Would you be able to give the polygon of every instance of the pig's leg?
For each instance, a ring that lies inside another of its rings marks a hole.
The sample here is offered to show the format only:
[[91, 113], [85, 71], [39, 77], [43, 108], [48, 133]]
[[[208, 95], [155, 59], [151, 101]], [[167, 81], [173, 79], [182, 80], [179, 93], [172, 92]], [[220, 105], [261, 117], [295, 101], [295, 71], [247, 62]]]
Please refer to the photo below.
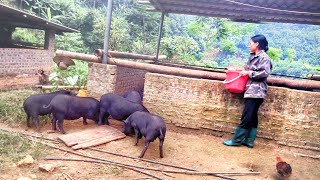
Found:
[[57, 129], [56, 124], [57, 120], [55, 116], [53, 114], [49, 115], [51, 116], [52, 130], [56, 131]]
[[139, 158], [142, 158], [143, 157], [145, 153], [148, 148], [150, 142], [147, 140], [145, 142], [144, 148], [140, 155], [139, 154]]
[[30, 122], [30, 116], [31, 115], [27, 114], [27, 119], [26, 117], [27, 123], [27, 127], [31, 128], [29, 127], [31, 127]]
[[160, 139], [159, 137], [159, 142], [160, 140], [159, 145], [160, 157], [163, 158], [163, 147], [164, 139]]
[[139, 139], [143, 138], [142, 137], [142, 136], [139, 130], [135, 128], [134, 127], [135, 137], [136, 137], [135, 146], [137, 146]]
[[61, 117], [57, 117], [58, 122], [58, 126], [61, 133], [64, 134], [65, 134], [65, 132], [63, 128], [63, 124], [64, 118], [63, 116], [59, 116]]
[[39, 124], [38, 115], [34, 115], [32, 118], [34, 124], [38, 131], [39, 131]]
[[102, 125], [105, 124], [109, 125], [108, 119], [106, 118], [110, 115], [104, 110], [106, 109], [101, 108], [100, 111], [99, 116], [99, 120], [98, 125]]
[[88, 125], [88, 123], [86, 117], [83, 117], [83, 125]]

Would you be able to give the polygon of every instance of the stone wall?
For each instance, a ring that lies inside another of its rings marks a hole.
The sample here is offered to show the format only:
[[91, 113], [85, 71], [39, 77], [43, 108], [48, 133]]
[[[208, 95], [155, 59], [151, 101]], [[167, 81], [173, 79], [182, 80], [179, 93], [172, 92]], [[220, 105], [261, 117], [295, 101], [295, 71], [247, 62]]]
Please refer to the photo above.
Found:
[[101, 95], [112, 92], [122, 96], [126, 91], [131, 90], [135, 90], [141, 93], [142, 96], [144, 85], [144, 76], [146, 71], [128, 68], [118, 66], [114, 65], [95, 63], [89, 63], [88, 81], [87, 88], [89, 95], [99, 99]]
[[[144, 94], [144, 104], [150, 111], [163, 117], [167, 123], [171, 123], [177, 126], [196, 129], [207, 129], [222, 132], [234, 132], [234, 128], [238, 125], [241, 116], [244, 103], [243, 95], [232, 94], [224, 90], [223, 82], [219, 81], [202, 79], [197, 79], [159, 74], [151, 73], [147, 73], [145, 77]], [[259, 121], [258, 136], [275, 140], [280, 144], [314, 150], [320, 150], [320, 92], [313, 92], [294, 90], [286, 88], [276, 87], [269, 87], [269, 93], [264, 102], [259, 112]]]

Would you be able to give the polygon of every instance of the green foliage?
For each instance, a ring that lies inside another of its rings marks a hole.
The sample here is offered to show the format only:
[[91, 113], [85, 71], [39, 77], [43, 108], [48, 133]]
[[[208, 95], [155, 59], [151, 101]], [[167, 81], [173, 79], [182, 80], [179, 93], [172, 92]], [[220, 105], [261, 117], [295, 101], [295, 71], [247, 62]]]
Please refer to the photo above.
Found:
[[[112, 19], [112, 21], [110, 35], [110, 48], [108, 48], [112, 50], [125, 51], [129, 51], [131, 46], [129, 38], [130, 37], [128, 31], [129, 27], [128, 23], [125, 18], [126, 17], [117, 17], [117, 16]], [[143, 50], [143, 44], [141, 48], [138, 44], [132, 46], [137, 49], [134, 50], [132, 51], [137, 52], [137, 51], [140, 53], [142, 47]]]
[[84, 23], [81, 26], [81, 33], [83, 41], [84, 41], [84, 45], [89, 48], [89, 51], [92, 52], [96, 49], [99, 49], [103, 48], [104, 36], [104, 32], [105, 26], [104, 17], [105, 13], [102, 13], [95, 9], [91, 9], [88, 13], [84, 19]]
[[273, 63], [273, 73], [276, 74], [288, 75], [292, 76], [301, 77], [307, 77], [308, 74], [317, 74], [316, 70], [314, 69], [310, 69], [307, 64], [304, 63], [299, 61], [281, 60], [280, 60]]
[[65, 33], [64, 35], [60, 36], [61, 35], [56, 36], [56, 44], [55, 42], [56, 49], [64, 50], [74, 52], [85, 53], [89, 53], [89, 51], [84, 44], [81, 34], [77, 33]]
[[280, 61], [280, 59], [282, 55], [282, 50], [277, 48], [270, 47], [268, 51], [267, 52], [267, 53], [272, 60], [275, 61]]
[[42, 45], [43, 47], [44, 41], [44, 31], [31, 29], [20, 28], [16, 28], [12, 35], [12, 39], [15, 40], [19, 41], [28, 42], [32, 43], [36, 45]]
[[60, 85], [64, 85], [79, 86], [83, 86], [85, 90], [87, 84], [88, 72], [88, 63], [83, 61], [75, 60], [75, 65], [69, 66], [68, 69], [64, 70], [60, 70], [57, 65], [54, 65], [53, 74], [52, 72], [49, 76], [49, 80], [53, 83], [51, 84], [55, 86]]
[[290, 62], [292, 62], [296, 57], [296, 50], [289, 48], [287, 48], [285, 52], [285, 56], [287, 57], [284, 59]]
[[190, 58], [191, 61], [195, 59], [195, 56], [199, 50], [199, 48], [197, 42], [192, 38], [177, 36], [175, 37], [168, 38], [164, 37], [162, 40], [162, 53], [166, 55], [169, 59], [177, 59], [178, 57], [174, 55], [179, 55], [179, 59], [180, 58], [183, 60], [187, 60]]
[[[269, 49], [268, 53], [274, 62], [278, 62], [278, 72], [294, 74], [305, 74], [307, 70], [303, 68], [307, 66], [315, 67], [319, 67], [320, 51], [320, 30], [318, 26], [292, 24], [270, 23], [258, 24], [233, 22], [220, 18], [216, 18], [173, 14], [169, 14], [165, 16], [162, 42], [160, 52], [168, 56], [172, 62], [182, 62], [202, 66], [218, 66], [222, 67], [231, 64], [240, 64], [246, 61], [249, 55], [248, 48], [248, 44], [250, 37], [256, 34], [264, 34], [267, 38], [269, 42]], [[13, 0], [17, 6], [54, 22], [63, 24], [81, 31], [81, 35], [66, 33], [62, 36], [57, 37], [56, 48], [71, 51], [88, 53], [92, 53], [94, 49], [103, 48], [105, 32], [106, 1], [99, 0]], [[146, 11], [146, 6], [137, 3], [137, 0], [118, 0], [113, 2], [113, 14], [110, 35], [109, 48], [113, 50], [146, 54], [155, 54], [158, 37], [158, 33], [160, 14]], [[28, 39], [33, 43], [39, 42], [41, 36], [35, 35], [29, 35], [29, 31], [22, 31], [18, 30], [13, 36], [18, 39]], [[284, 63], [292, 63], [293, 71], [283, 71], [288, 66]], [[311, 72], [313, 69], [307, 68]], [[213, 54], [210, 52], [217, 52]]]
[[226, 52], [227, 53], [234, 54], [237, 50], [235, 42], [228, 39], [225, 39], [221, 41], [221, 46], [222, 50]]

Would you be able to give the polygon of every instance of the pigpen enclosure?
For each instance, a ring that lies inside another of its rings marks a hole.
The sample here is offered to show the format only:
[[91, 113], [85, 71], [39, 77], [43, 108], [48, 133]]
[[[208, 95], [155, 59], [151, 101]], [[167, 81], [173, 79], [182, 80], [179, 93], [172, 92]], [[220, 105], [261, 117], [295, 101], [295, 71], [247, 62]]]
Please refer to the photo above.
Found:
[[[101, 95], [111, 92], [122, 95], [129, 90], [138, 91], [143, 97], [143, 103], [151, 112], [164, 118], [168, 128], [164, 146], [164, 158], [159, 157], [159, 144], [158, 140], [151, 143], [144, 160], [136, 158], [143, 147], [143, 139], [134, 147], [134, 137], [129, 137], [97, 146], [74, 151], [56, 139], [62, 134], [50, 131], [51, 125], [48, 118], [40, 119], [41, 129], [38, 133], [35, 128], [26, 128], [24, 112], [19, 108], [26, 97], [32, 94], [43, 93], [38, 89], [30, 89], [31, 86], [6, 89], [1, 92], [1, 140], [10, 139], [15, 143], [8, 145], [15, 151], [4, 148], [0, 151], [8, 153], [6, 157], [1, 156], [1, 171], [6, 172], [0, 176], [5, 179], [17, 179], [21, 177], [31, 178], [72, 179], [146, 179], [150, 178], [163, 179], [278, 179], [275, 167], [275, 157], [280, 154], [293, 168], [291, 179], [317, 179], [320, 175], [318, 171], [319, 167], [319, 142], [320, 93], [316, 91], [311, 91], [292, 89], [285, 87], [270, 86], [269, 93], [259, 113], [260, 123], [255, 147], [251, 149], [244, 146], [238, 147], [227, 147], [222, 144], [222, 140], [230, 138], [240, 119], [243, 103], [242, 95], [231, 94], [225, 90], [222, 81], [225, 74], [213, 75], [205, 71], [200, 75], [213, 76], [218, 80], [205, 78], [187, 77], [167, 74], [171, 67], [149, 64], [161, 68], [167, 68], [164, 73], [156, 73], [154, 69], [150, 71], [141, 68], [138, 63], [136, 68], [122, 65], [106, 64], [91, 61], [88, 65], [88, 74], [87, 95], [99, 99]], [[87, 130], [93, 130], [97, 126], [90, 120], [89, 125], [83, 126], [81, 120], [64, 121], [64, 126], [68, 134], [77, 133]], [[16, 165], [28, 154], [35, 158], [32, 163], [23, 165]], [[110, 126], [122, 131], [123, 123], [112, 119]], [[182, 73], [200, 71], [180, 68]], [[50, 166], [49, 170], [39, 170], [39, 166]], [[305, 87], [309, 88], [316, 86], [317, 82]], [[29, 149], [20, 149], [26, 145]], [[116, 58], [114, 62], [122, 62]]]

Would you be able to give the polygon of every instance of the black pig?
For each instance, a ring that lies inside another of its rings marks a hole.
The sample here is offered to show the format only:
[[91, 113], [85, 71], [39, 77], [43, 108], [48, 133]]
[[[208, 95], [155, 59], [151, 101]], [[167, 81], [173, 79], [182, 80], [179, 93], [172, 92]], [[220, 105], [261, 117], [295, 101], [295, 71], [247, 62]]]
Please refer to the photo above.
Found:
[[41, 115], [41, 116], [44, 115], [50, 114], [50, 109], [46, 108], [43, 108], [44, 105], [48, 105], [55, 96], [60, 94], [71, 95], [75, 95], [75, 94], [69, 91], [63, 90], [62, 90], [50, 93], [31, 95], [24, 101], [23, 106], [27, 116], [27, 126], [30, 127], [31, 127], [30, 122], [30, 116], [32, 119], [34, 124], [39, 131], [39, 123], [38, 116]]
[[140, 94], [138, 93], [140, 92], [134, 91], [127, 91], [123, 96], [123, 97], [132, 102], [138, 103], [142, 104], [142, 99]]
[[130, 135], [135, 134], [136, 140], [135, 145], [139, 144], [138, 143], [138, 140], [142, 138], [143, 135], [145, 138], [144, 148], [140, 155], [139, 154], [139, 158], [143, 157], [148, 147], [150, 142], [152, 142], [157, 138], [159, 138], [160, 144], [159, 142], [160, 157], [163, 158], [163, 145], [165, 137], [166, 131], [166, 126], [164, 120], [159, 116], [146, 112], [139, 112], [139, 111], [130, 115], [124, 122], [124, 132], [126, 135]]
[[73, 120], [78, 119], [83, 116], [83, 123], [84, 125], [88, 124], [86, 120], [88, 118], [94, 120], [96, 124], [98, 122], [99, 112], [99, 101], [93, 98], [89, 97], [65, 96], [67, 95], [57, 95], [57, 96], [53, 98], [51, 102], [46, 108], [50, 108], [53, 116], [52, 121], [52, 129], [57, 131], [56, 124], [58, 120], [58, 126], [60, 131], [64, 134], [65, 132], [63, 128], [63, 123], [64, 119], [69, 120]]
[[99, 125], [106, 123], [108, 126], [109, 124], [107, 117], [110, 115], [115, 119], [120, 120], [124, 120], [130, 116], [133, 113], [137, 111], [143, 111], [150, 112], [140, 103], [138, 103], [132, 102], [121, 96], [111, 93], [109, 93], [102, 96], [101, 95], [100, 102], [100, 106]]

